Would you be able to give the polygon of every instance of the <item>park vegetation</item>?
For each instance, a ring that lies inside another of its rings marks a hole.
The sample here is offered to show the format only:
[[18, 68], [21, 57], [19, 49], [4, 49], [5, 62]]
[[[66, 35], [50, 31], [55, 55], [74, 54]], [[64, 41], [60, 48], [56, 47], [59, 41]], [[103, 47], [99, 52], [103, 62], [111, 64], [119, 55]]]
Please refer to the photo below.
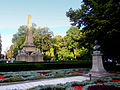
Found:
[[[37, 29], [35, 24], [33, 24], [33, 34], [34, 44], [36, 45], [36, 49], [40, 49], [41, 52], [44, 56], [44, 60], [49, 60], [53, 57], [56, 61], [57, 60], [60, 58], [62, 58], [64, 60], [72, 60], [70, 59], [78, 60], [82, 59], [82, 60], [86, 59], [90, 59], [93, 51], [94, 41], [97, 40], [98, 40], [98, 44], [101, 46], [101, 50], [105, 57], [110, 58], [120, 59], [119, 53], [120, 49], [120, 41], [119, 43], [120, 35], [120, 24], [119, 26], [120, 18], [120, 2], [117, 0], [83, 0], [82, 5], [81, 3], [81, 8], [73, 10], [71, 7], [66, 13], [66, 15], [70, 20], [72, 27], [66, 32], [66, 36], [63, 37], [59, 35], [54, 36], [54, 33], [47, 27], [39, 28], [41, 27], [38, 28]], [[27, 26], [23, 25], [21, 26], [20, 26], [17, 33], [13, 35], [12, 43], [13, 41], [13, 43], [7, 53], [8, 55], [8, 57], [16, 57], [17, 53], [18, 55], [18, 50], [21, 50], [25, 44], [26, 36]]]

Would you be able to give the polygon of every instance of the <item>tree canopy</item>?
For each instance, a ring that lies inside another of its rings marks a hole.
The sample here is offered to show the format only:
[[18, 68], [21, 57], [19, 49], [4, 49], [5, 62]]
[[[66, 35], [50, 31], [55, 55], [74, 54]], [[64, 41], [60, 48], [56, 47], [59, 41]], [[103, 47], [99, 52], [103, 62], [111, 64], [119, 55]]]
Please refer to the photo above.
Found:
[[118, 42], [118, 40], [120, 37], [120, 24], [119, 26], [120, 19], [119, 14], [120, 16], [120, 4], [119, 0], [83, 0], [83, 4], [82, 4], [80, 9], [73, 10], [71, 7], [67, 13], [66, 12], [67, 17], [69, 17], [71, 22], [72, 22], [71, 24], [76, 26], [80, 28], [82, 25], [83, 27], [81, 31], [85, 33], [86, 36], [84, 44], [87, 43], [88, 43], [88, 47], [93, 48], [91, 47], [95, 40], [98, 40], [100, 45], [101, 45], [101, 49], [102, 51], [106, 56], [117, 57], [119, 56], [120, 47], [120, 42]]

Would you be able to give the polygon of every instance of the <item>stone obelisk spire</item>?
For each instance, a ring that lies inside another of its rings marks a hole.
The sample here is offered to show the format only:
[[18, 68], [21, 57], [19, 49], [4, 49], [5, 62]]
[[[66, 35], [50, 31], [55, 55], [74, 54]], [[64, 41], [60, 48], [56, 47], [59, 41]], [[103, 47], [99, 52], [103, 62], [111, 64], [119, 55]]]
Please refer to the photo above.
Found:
[[30, 22], [31, 20], [31, 15], [28, 15], [28, 19], [27, 30], [26, 41], [26, 45], [28, 45], [33, 44], [33, 40], [32, 31], [32, 23]]

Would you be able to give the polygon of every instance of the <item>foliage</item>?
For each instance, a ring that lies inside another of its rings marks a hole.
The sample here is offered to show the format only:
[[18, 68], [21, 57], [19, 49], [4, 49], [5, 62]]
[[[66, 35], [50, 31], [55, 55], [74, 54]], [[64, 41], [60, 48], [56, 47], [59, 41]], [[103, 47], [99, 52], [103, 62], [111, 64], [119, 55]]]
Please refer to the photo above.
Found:
[[83, 0], [83, 2], [80, 9], [74, 10], [71, 7], [68, 12], [66, 12], [67, 17], [69, 17], [71, 22], [72, 22], [71, 24], [80, 27], [78, 28], [83, 27], [81, 31], [84, 33], [85, 37], [84, 41], [83, 42], [85, 47], [89, 49], [89, 53], [91, 51], [93, 44], [96, 39], [98, 40], [100, 45], [101, 45], [101, 49], [104, 54], [104, 55], [109, 56], [115, 57], [116, 58], [120, 58], [118, 52], [119, 54], [120, 48], [119, 49], [120, 42], [117, 41], [120, 36], [120, 32], [119, 27], [120, 29], [119, 21], [120, 23], [120, 16], [119, 18], [120, 12], [120, 2], [117, 0], [87, 0]]
[[53, 57], [54, 57], [54, 48], [50, 48], [50, 56]]
[[16, 48], [21, 49], [22, 49], [22, 48], [25, 44], [26, 35], [27, 27], [28, 26], [20, 26], [17, 33], [13, 35], [13, 37], [12, 41], [14, 44]]
[[64, 38], [62, 36], [58, 35], [56, 35], [52, 40], [54, 52], [54, 57], [57, 61], [59, 57], [60, 59], [60, 56], [58, 52], [65, 46], [64, 43]]
[[[14, 45], [13, 44], [14, 48], [12, 48], [12, 52], [14, 53], [13, 57], [16, 57], [18, 53], [18, 50], [21, 50], [24, 45], [25, 45], [25, 41], [26, 37], [27, 26], [20, 26], [17, 33], [13, 35], [12, 42]], [[11, 48], [8, 50], [11, 51]], [[12, 47], [12, 46], [11, 45], [11, 47]], [[8, 51], [8, 53], [9, 53], [9, 52]]]
[[47, 51], [50, 50], [51, 44], [52, 44], [51, 41], [53, 34], [53, 32], [49, 30], [50, 29], [46, 27], [42, 28], [38, 27], [40, 28], [36, 29], [34, 33], [33, 32], [34, 43], [36, 46], [36, 48], [40, 49], [42, 53]]
[[66, 36], [64, 38], [65, 42], [65, 46], [74, 54], [74, 58], [75, 60], [78, 59], [83, 56], [86, 55], [87, 51], [88, 52], [87, 48], [86, 48], [82, 46], [81, 46], [83, 41], [84, 41], [85, 36], [84, 35], [81, 31], [81, 30], [78, 29], [78, 27], [72, 27], [66, 32]]
[[81, 74], [79, 73], [73, 73], [72, 76], [81, 76]]
[[[48, 29], [50, 28], [44, 27], [45, 28], [40, 28], [40, 27], [36, 29], [34, 25], [32, 29], [33, 31], [32, 30], [33, 34], [33, 37], [34, 43], [36, 47], [36, 49], [40, 49], [42, 54], [44, 55], [44, 60], [51, 60], [49, 59], [53, 58], [57, 60], [60, 58], [63, 58], [65, 60], [69, 59], [70, 61], [71, 57], [73, 59], [78, 59], [83, 56], [88, 52], [87, 48], [86, 48], [82, 46], [80, 46], [80, 41], [84, 40], [84, 36], [86, 36], [76, 27], [72, 27], [65, 33], [68, 34], [64, 37], [63, 37], [59, 35], [55, 35], [57, 36], [53, 37], [53, 32]], [[21, 50], [25, 44], [26, 43], [25, 38], [26, 40], [26, 36], [27, 26], [20, 26], [20, 28], [19, 28], [17, 33], [13, 35], [13, 39], [12, 40], [13, 44], [8, 51], [7, 55], [8, 54], [9, 56], [7, 57], [16, 57], [18, 53], [18, 50]], [[13, 53], [10, 53], [11, 52]]]
[[36, 80], [41, 79], [45, 79], [45, 76], [36, 76], [34, 79]]
[[1, 68], [3, 69], [0, 69], [0, 73], [2, 71], [8, 72], [9, 71], [20, 71], [35, 70], [41, 70], [56, 69], [60, 69], [75, 68], [82, 68], [80, 67], [85, 68], [90, 68], [91, 66], [91, 61], [85, 60], [81, 60], [77, 61], [62, 61], [48, 62], [20, 62], [16, 63], [18, 62], [12, 63], [7, 63], [7, 65], [4, 61], [4, 63], [0, 63], [0, 68]]
[[60, 74], [55, 74], [54, 77], [56, 78], [60, 78], [65, 76], [61, 74]]
[[61, 48], [61, 50], [57, 52], [59, 58], [63, 58], [65, 60], [69, 59], [74, 58], [74, 56], [72, 52], [69, 52], [71, 51], [66, 48], [67, 47], [62, 47], [64, 48]]
[[9, 50], [7, 52], [7, 58], [12, 58], [14, 55], [14, 50], [13, 52], [14, 48], [14, 45], [11, 45]]
[[17, 76], [13, 77], [11, 77], [5, 80], [4, 82], [12, 82], [23, 81], [22, 78], [21, 78]]

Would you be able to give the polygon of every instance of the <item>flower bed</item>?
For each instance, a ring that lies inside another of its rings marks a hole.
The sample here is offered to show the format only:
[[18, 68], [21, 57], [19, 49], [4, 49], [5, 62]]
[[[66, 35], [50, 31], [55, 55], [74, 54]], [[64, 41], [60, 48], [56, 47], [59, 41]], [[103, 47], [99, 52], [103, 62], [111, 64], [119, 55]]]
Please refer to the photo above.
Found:
[[42, 74], [44, 75], [52, 73], [50, 72], [36, 72]]
[[74, 90], [83, 90], [81, 89], [85, 86], [73, 86], [71, 87], [76, 89]]
[[0, 79], [5, 79], [4, 75], [0, 75]]
[[104, 84], [104, 82], [96, 82], [96, 84]]
[[119, 90], [120, 88], [113, 85], [109, 86], [111, 85], [92, 85], [94, 86], [90, 86], [89, 85], [88, 90]]
[[[0, 81], [0, 82], [4, 83], [5, 82], [20, 81], [21, 79], [21, 81], [30, 80], [42, 79], [55, 78], [65, 77], [72, 76], [77, 76], [82, 75], [86, 73], [87, 73], [86, 70], [86, 68], [78, 68], [79, 69], [75, 68], [77, 69], [66, 69], [52, 70], [43, 70], [29, 71], [14, 72], [1, 72], [0, 75], [0, 79], [3, 79], [1, 80]], [[83, 70], [81, 72], [78, 71]], [[85, 69], [85, 72], [84, 70]], [[17, 79], [14, 79], [15, 78]]]
[[114, 80], [113, 78], [112, 82], [120, 82], [120, 80]]
[[111, 74], [120, 75], [120, 72], [110, 72]]
[[78, 72], [75, 70], [73, 70], [73, 73], [78, 73], [82, 74], [84, 72]]

